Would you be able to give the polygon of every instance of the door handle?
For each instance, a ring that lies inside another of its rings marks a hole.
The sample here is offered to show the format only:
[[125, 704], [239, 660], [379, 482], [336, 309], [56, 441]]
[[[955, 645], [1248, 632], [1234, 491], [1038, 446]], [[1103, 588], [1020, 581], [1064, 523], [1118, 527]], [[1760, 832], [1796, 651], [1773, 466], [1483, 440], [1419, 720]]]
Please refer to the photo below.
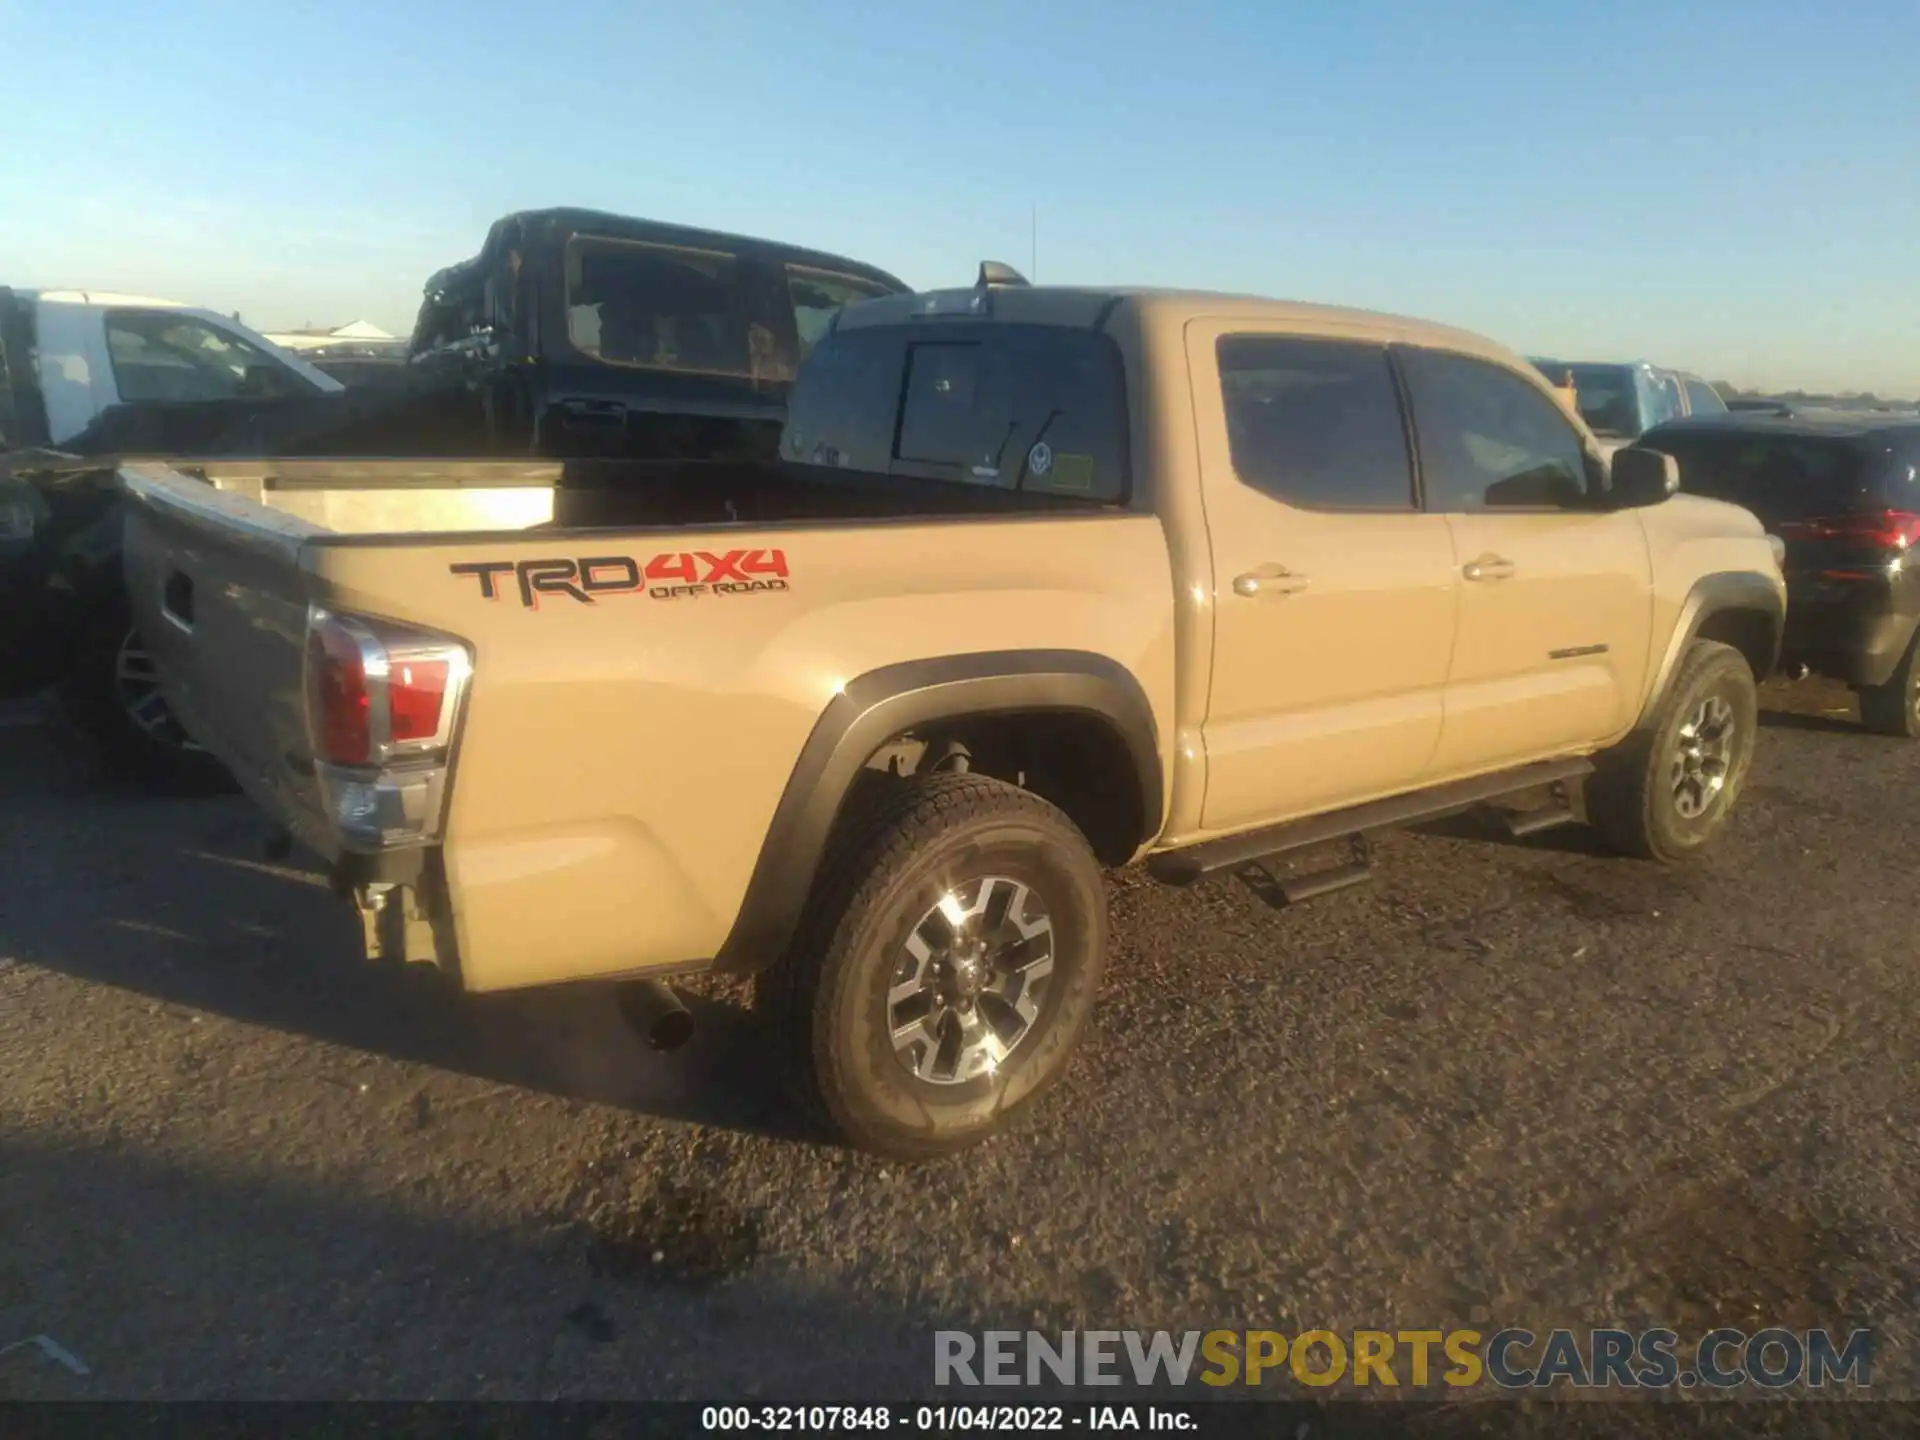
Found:
[[1497, 555], [1484, 555], [1463, 567], [1463, 575], [1468, 581], [1496, 580], [1511, 577], [1515, 568], [1513, 562]]
[[1309, 577], [1291, 572], [1281, 565], [1264, 565], [1236, 577], [1232, 583], [1234, 593], [1245, 598], [1258, 598], [1264, 596], [1280, 596], [1298, 593], [1307, 589], [1310, 583]]

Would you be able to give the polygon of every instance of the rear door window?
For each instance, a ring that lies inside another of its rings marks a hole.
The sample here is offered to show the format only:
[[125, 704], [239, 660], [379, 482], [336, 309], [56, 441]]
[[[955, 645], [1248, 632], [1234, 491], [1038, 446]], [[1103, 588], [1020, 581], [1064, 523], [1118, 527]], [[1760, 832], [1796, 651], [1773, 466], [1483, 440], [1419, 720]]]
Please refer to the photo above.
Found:
[[1127, 408], [1121, 359], [1109, 338], [1091, 330], [1022, 324], [986, 324], [931, 331], [892, 329], [837, 331], [824, 338], [802, 372], [790, 404], [781, 453], [796, 462], [842, 466], [996, 487], [1118, 501], [1128, 496]]
[[1414, 506], [1412, 470], [1396, 388], [1385, 346], [1280, 336], [1230, 335], [1219, 339], [1217, 353], [1233, 468], [1243, 483], [1288, 504], [1309, 509], [1411, 510]]

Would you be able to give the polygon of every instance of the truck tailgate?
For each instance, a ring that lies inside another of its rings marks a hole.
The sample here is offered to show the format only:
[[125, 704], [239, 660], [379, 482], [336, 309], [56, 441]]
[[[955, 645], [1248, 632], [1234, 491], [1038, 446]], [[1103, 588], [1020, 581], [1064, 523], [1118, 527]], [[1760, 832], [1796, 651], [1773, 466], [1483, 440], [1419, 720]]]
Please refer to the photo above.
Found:
[[122, 483], [136, 503], [128, 508], [125, 536], [125, 569], [134, 620], [158, 664], [166, 699], [190, 734], [232, 770], [237, 781], [260, 804], [323, 854], [334, 849], [322, 813], [304, 716], [303, 669], [309, 592], [301, 554], [306, 540], [329, 532], [307, 521], [262, 507], [162, 466], [128, 465], [121, 470]]

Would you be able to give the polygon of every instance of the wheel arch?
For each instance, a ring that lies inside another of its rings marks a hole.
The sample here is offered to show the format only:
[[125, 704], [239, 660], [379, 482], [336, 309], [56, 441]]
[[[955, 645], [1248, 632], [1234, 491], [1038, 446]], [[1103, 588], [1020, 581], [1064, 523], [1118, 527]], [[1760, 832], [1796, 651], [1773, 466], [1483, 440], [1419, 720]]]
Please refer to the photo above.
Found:
[[1784, 628], [1785, 602], [1780, 587], [1767, 576], [1747, 570], [1709, 573], [1696, 580], [1680, 610], [1637, 722], [1643, 724], [1656, 712], [1688, 646], [1696, 639], [1716, 640], [1733, 646], [1745, 658], [1757, 684], [1767, 679], [1778, 665]]
[[940, 731], [988, 722], [1067, 721], [1106, 738], [1131, 771], [1132, 850], [1158, 832], [1164, 817], [1165, 789], [1158, 728], [1147, 696], [1132, 673], [1109, 657], [1073, 649], [987, 652], [905, 662], [872, 670], [848, 682], [817, 721], [798, 757], [770, 822], [738, 914], [711, 968], [718, 974], [755, 974], [781, 957], [799, 921], [833, 832], [859, 776], [898, 738], [915, 732]]

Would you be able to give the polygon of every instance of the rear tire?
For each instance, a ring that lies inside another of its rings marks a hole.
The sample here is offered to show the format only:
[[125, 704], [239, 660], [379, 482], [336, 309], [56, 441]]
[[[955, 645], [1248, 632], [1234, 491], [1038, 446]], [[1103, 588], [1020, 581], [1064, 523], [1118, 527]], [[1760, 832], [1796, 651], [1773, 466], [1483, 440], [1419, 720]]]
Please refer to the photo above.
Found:
[[1585, 786], [1588, 821], [1609, 846], [1625, 854], [1666, 864], [1683, 862], [1704, 851], [1722, 828], [1745, 782], [1757, 740], [1758, 691], [1751, 671], [1739, 651], [1717, 641], [1691, 641], [1654, 713], [1619, 745], [1595, 757], [1596, 770]]
[[1858, 693], [1862, 723], [1865, 729], [1898, 738], [1912, 739], [1920, 735], [1920, 632], [1917, 632], [1893, 673], [1885, 683], [1879, 686], [1859, 688]]
[[1007, 1127], [1060, 1079], [1094, 1002], [1106, 960], [1107, 914], [1102, 871], [1085, 837], [1059, 809], [1029, 792], [989, 778], [959, 773], [885, 786], [839, 826], [791, 952], [758, 985], [757, 1000], [779, 1032], [800, 1101], [845, 1143], [892, 1159], [923, 1160], [970, 1147]]
[[159, 693], [156, 673], [133, 625], [124, 594], [117, 594], [97, 606], [80, 627], [70, 664], [55, 686], [64, 715], [89, 743], [110, 778], [173, 797], [229, 793], [238, 788], [229, 773], [212, 755], [193, 744]]

